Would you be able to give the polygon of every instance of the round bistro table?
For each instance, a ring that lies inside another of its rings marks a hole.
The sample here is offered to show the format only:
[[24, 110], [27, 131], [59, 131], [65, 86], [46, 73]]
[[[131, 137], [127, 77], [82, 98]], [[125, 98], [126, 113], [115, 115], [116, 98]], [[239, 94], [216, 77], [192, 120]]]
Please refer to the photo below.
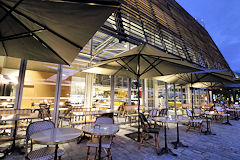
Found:
[[82, 131], [88, 134], [89, 134], [97, 136], [99, 136], [99, 142], [98, 159], [100, 160], [101, 158], [101, 146], [102, 146], [101, 142], [102, 136], [108, 136], [113, 135], [119, 131], [119, 127], [117, 125], [111, 124], [91, 124], [83, 126]]
[[49, 145], [55, 145], [55, 155], [54, 159], [57, 160], [58, 145], [61, 144], [71, 142], [78, 139], [81, 135], [82, 133], [83, 132], [79, 130], [74, 128], [51, 128], [53, 129], [42, 130], [44, 131], [37, 132], [31, 135], [31, 140], [32, 138], [33, 142], [40, 144]]

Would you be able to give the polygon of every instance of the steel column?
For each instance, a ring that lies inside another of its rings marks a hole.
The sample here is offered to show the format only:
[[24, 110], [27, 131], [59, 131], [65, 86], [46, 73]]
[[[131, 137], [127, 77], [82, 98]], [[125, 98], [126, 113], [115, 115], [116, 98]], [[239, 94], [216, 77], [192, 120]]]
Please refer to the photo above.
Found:
[[173, 84], [174, 96], [174, 103], [175, 113], [175, 117], [177, 117], [177, 112], [176, 99], [176, 94], [175, 83]]
[[111, 81], [110, 86], [111, 84], [111, 89], [110, 94], [111, 92], [110, 99], [110, 108], [113, 109], [114, 109], [114, 78], [115, 78], [112, 74], [111, 76]]
[[145, 104], [146, 106], [145, 99], [145, 90], [146, 92], [145, 87], [145, 81], [146, 80], [142, 79], [142, 97], [143, 95], [142, 99], [143, 101], [142, 106], [143, 104], [146, 108]]
[[130, 78], [128, 78], [128, 105], [131, 105], [131, 90], [132, 86], [131, 83], [132, 79]]
[[15, 109], [20, 109], [21, 107], [22, 95], [24, 84], [25, 75], [26, 71], [27, 64], [27, 60], [21, 59], [20, 69], [19, 71], [18, 82], [16, 92], [16, 96], [14, 106]]
[[[165, 101], [166, 109], [168, 110], [168, 86], [167, 88], [168, 83], [166, 81], [165, 83]], [[167, 115], [168, 115], [168, 111], [167, 111]]]
[[59, 106], [61, 93], [62, 77], [62, 69], [63, 69], [61, 64], [58, 64], [58, 69], [57, 78], [55, 92], [54, 106], [53, 119], [54, 124], [55, 122], [55, 127], [58, 127], [58, 123], [59, 111]]

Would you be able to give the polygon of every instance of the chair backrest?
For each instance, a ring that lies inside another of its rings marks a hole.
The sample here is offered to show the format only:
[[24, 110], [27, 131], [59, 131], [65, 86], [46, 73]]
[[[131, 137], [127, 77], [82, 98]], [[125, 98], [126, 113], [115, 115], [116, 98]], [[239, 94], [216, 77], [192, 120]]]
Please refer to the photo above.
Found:
[[[128, 112], [137, 111], [138, 109], [138, 105], [126, 105], [124, 108], [125, 111]], [[144, 109], [146, 107], [142, 105], [141, 104], [140, 109]]]
[[156, 109], [152, 109], [149, 113], [150, 118], [151, 117], [155, 117], [158, 116], [158, 111], [160, 110]]
[[161, 109], [159, 113], [159, 116], [163, 116], [167, 115], [168, 109], [166, 107], [165, 109]]
[[142, 127], [150, 127], [150, 125], [147, 119], [143, 113], [139, 113], [139, 117], [141, 124]]
[[72, 106], [68, 106], [68, 109], [63, 112], [64, 116], [68, 116], [71, 112], [72, 110]]
[[49, 105], [44, 103], [40, 103], [39, 105], [40, 109], [42, 107], [47, 108], [51, 107]]
[[216, 106], [215, 109], [216, 107], [216, 111], [221, 112], [223, 111], [223, 108], [220, 106]]
[[41, 117], [39, 117], [43, 119], [48, 118], [50, 121], [50, 117], [51, 117], [48, 111], [45, 107], [40, 107], [40, 110], [39, 110]]
[[113, 118], [102, 116], [97, 118], [95, 123], [98, 124], [114, 124], [114, 122]]
[[49, 129], [54, 128], [55, 128], [55, 126], [53, 122], [51, 121], [36, 121], [38, 122], [34, 122], [28, 125], [30, 126], [27, 127], [26, 134], [26, 142], [30, 140], [30, 136], [35, 133], [40, 131]]
[[190, 117], [192, 117], [192, 112], [188, 109], [186, 109], [187, 115]]
[[201, 114], [202, 112], [200, 108], [194, 108], [194, 114]]

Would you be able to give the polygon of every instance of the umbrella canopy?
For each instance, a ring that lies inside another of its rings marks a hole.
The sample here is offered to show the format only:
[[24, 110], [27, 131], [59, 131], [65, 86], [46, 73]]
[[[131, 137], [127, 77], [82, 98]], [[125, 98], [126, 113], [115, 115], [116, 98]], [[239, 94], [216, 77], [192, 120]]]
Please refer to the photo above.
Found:
[[218, 82], [199, 82], [192, 84], [192, 87], [195, 88], [211, 88], [218, 87], [224, 84], [228, 84], [225, 82], [220, 82], [222, 83]]
[[219, 87], [224, 88], [240, 88], [240, 83], [233, 83], [231, 84], [227, 84], [219, 86]]
[[90, 1], [82, 0], [7, 0], [0, 0], [0, 55], [21, 58], [29, 60], [33, 60], [61, 64], [70, 64], [89, 40], [102, 25], [115, 9], [119, 3], [113, 0], [88, 0]]
[[[155, 79], [170, 83], [174, 83], [182, 85], [191, 84], [193, 85], [194, 83], [201, 82], [205, 83], [208, 82], [213, 82], [220, 83], [227, 82], [231, 83], [233, 80], [233, 76], [230, 71], [225, 70], [209, 69], [205, 69], [202, 71], [187, 73], [177, 74], [173, 75], [163, 76], [154, 77], [154, 79]], [[210, 83], [209, 83], [210, 85], [212, 84]]]
[[83, 71], [85, 72], [102, 74], [113, 75], [117, 75], [134, 78], [140, 78], [140, 79], [166, 75], [179, 73], [183, 73], [195, 71], [199, 71], [196, 66], [193, 66], [192, 64], [177, 57], [166, 53], [150, 45], [146, 44], [141, 45], [121, 54], [110, 59], [104, 60]]
[[[140, 78], [149, 78], [161, 75], [161, 76], [170, 74], [190, 72], [195, 71], [199, 71], [197, 67], [175, 56], [166, 53], [150, 45], [146, 44], [141, 45], [133, 49], [123, 53], [113, 58], [98, 63], [90, 68], [85, 70], [84, 72], [96, 73], [100, 74], [117, 75], [131, 77], [137, 79], [138, 101], [138, 114], [140, 107], [140, 93], [139, 86]], [[140, 139], [140, 124], [138, 119], [138, 142]]]
[[[210, 85], [213, 85], [212, 81], [213, 82], [216, 84], [219, 83], [228, 82], [232, 82], [233, 80], [233, 74], [230, 72], [226, 70], [208, 69], [204, 69], [206, 70], [195, 72], [187, 73], [171, 75], [167, 76], [163, 76], [155, 77], [155, 79], [163, 81], [170, 83], [174, 83], [182, 85], [191, 84], [191, 86], [190, 88], [192, 91], [193, 92], [193, 88], [192, 88], [194, 84], [201, 82], [203, 82], [203, 84], [207, 82], [211, 82]], [[194, 116], [194, 112], [193, 97], [193, 93], [192, 93], [191, 97], [192, 101], [192, 116]]]

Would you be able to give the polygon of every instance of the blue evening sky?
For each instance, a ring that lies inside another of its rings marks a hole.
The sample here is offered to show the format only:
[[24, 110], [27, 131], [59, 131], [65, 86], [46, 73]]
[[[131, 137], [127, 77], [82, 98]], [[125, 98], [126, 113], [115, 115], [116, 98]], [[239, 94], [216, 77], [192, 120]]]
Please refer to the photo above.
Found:
[[218, 47], [230, 66], [232, 70], [240, 72], [240, 0], [176, 0], [179, 4], [195, 18], [199, 19], [203, 19], [206, 29]]

